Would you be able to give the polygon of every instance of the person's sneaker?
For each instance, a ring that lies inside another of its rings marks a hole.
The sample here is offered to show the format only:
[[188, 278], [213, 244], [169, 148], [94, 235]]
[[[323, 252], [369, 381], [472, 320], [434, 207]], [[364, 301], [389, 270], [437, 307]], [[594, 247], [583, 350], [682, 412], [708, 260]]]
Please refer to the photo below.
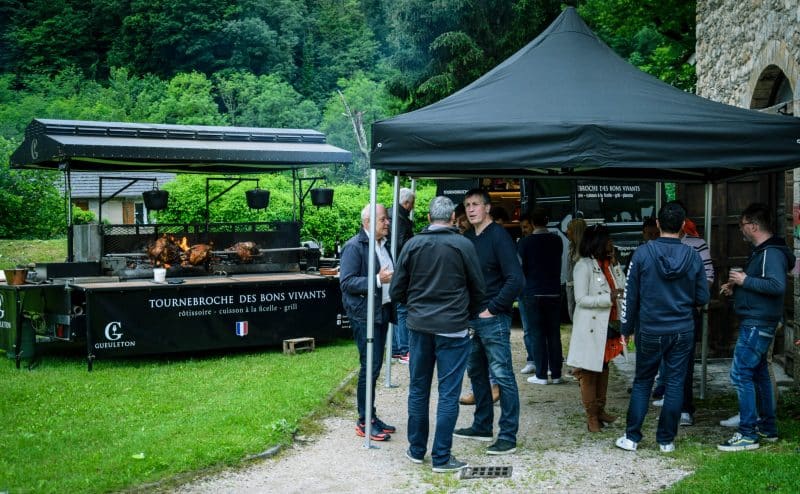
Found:
[[664, 402], [664, 398], [659, 398], [661, 399], [654, 400], [652, 403], [653, 406], [658, 407], [663, 407]]
[[511, 454], [516, 451], [516, 444], [510, 441], [499, 439], [486, 450], [487, 454], [492, 455], [502, 455]]
[[385, 423], [381, 420], [376, 417], [372, 419], [372, 423], [380, 430], [385, 433], [392, 434], [396, 432], [396, 427]]
[[779, 438], [777, 434], [770, 435], [765, 433], [761, 431], [757, 431], [758, 437], [758, 441], [761, 442], [768, 442], [772, 443], [776, 442], [780, 439]]
[[411, 450], [406, 450], [405, 456], [412, 462], [418, 464], [422, 464], [424, 459], [420, 458], [414, 457], [410, 451]]
[[527, 362], [525, 366], [520, 370], [520, 373], [525, 374], [531, 374], [535, 372], [535, 365], [531, 362]]
[[[391, 439], [390, 434], [384, 432], [376, 426], [373, 421], [370, 428], [370, 439], [374, 441], [386, 441]], [[358, 422], [355, 429], [357, 435], [364, 438], [366, 433], [365, 428], [365, 424], [362, 422]]]
[[397, 362], [403, 364], [409, 364], [409, 361], [410, 357], [409, 353], [404, 353], [406, 354], [402, 354], [397, 357]]
[[718, 450], [729, 452], [759, 449], [758, 440], [745, 437], [738, 432], [732, 436], [732, 438], [722, 443], [717, 446]]
[[675, 451], [675, 447], [674, 443], [670, 443], [666, 444], [659, 444], [660, 452], [665, 453], [670, 453]]
[[447, 463], [440, 465], [434, 465], [431, 470], [436, 473], [441, 473], [456, 472], [468, 467], [468, 463], [458, 460], [452, 455], [451, 455]]
[[693, 417], [690, 413], [684, 412], [682, 412], [680, 416], [679, 422], [679, 426], [690, 426], [694, 425], [694, 421]]
[[615, 445], [619, 448], [629, 451], [637, 451], [638, 443], [631, 440], [627, 438], [624, 434], [615, 441]]
[[736, 428], [739, 426], [740, 420], [740, 416], [741, 415], [737, 414], [733, 416], [732, 416], [727, 419], [722, 420], [720, 421], [720, 425], [724, 427]]
[[547, 385], [549, 380], [545, 379], [541, 379], [535, 376], [535, 375], [528, 378], [527, 377], [527, 382], [533, 384]]
[[471, 439], [488, 442], [492, 440], [493, 436], [491, 432], [481, 432], [475, 431], [471, 426], [466, 428], [460, 428], [454, 430], [453, 435], [456, 437]]
[[561, 378], [555, 378], [551, 379], [551, 384], [560, 384], [562, 382]]

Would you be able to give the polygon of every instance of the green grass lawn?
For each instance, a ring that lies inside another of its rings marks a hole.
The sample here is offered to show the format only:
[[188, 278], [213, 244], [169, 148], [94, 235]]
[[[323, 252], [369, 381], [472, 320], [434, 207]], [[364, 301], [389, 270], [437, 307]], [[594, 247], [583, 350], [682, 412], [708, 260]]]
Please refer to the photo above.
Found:
[[[93, 372], [88, 372], [82, 357], [45, 356], [33, 370], [16, 370], [12, 360], [0, 356], [0, 492], [109, 492], [176, 476], [181, 473], [231, 465], [278, 444], [287, 444], [305, 417], [328, 409], [330, 394], [358, 364], [355, 346], [349, 342], [318, 346], [316, 351], [287, 357], [279, 351], [174, 359], [126, 359], [97, 361]], [[314, 421], [306, 421], [303, 431], [314, 432]]]
[[0, 239], [0, 269], [6, 269], [15, 267], [18, 265], [26, 265], [33, 262], [64, 262], [67, 256], [67, 245], [66, 238], [43, 240], [18, 240]]

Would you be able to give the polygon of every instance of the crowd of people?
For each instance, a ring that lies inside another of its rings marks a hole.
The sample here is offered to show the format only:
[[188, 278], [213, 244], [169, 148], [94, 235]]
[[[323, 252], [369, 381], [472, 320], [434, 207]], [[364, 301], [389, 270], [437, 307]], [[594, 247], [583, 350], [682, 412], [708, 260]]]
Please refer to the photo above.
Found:
[[[517, 379], [512, 366], [510, 334], [514, 302], [518, 304], [523, 328], [527, 382], [536, 385], [560, 384], [565, 361], [561, 343], [561, 306], [566, 303], [573, 325], [565, 364], [578, 382], [588, 430], [595, 433], [618, 418], [605, 410], [610, 362], [635, 343], [636, 365], [624, 434], [614, 442], [617, 447], [634, 452], [642, 439], [641, 429], [653, 395], [660, 408], [656, 437], [661, 452], [672, 452], [679, 426], [694, 424], [692, 387], [695, 343], [701, 329], [701, 308], [708, 303], [715, 273], [709, 250], [680, 202], [669, 202], [643, 224], [644, 243], [636, 249], [626, 269], [620, 263], [608, 227], [576, 218], [567, 225], [566, 244], [548, 229], [547, 211], [537, 207], [521, 220], [522, 237], [515, 243], [492, 206], [489, 194], [480, 188], [468, 191], [459, 206], [443, 195], [432, 200], [427, 211], [428, 226], [414, 236], [410, 213], [416, 201], [413, 190], [401, 189], [397, 206], [396, 246], [389, 245], [390, 216], [383, 204], [375, 206], [375, 276], [369, 278], [370, 206], [365, 206], [361, 214], [362, 229], [344, 245], [341, 255], [340, 280], [343, 304], [352, 326], [361, 364], [358, 378], [356, 434], [377, 441], [389, 440], [397, 428], [378, 419], [374, 398], [365, 392], [370, 377], [373, 390], [382, 365], [380, 350], [386, 343], [388, 325], [393, 322], [392, 356], [409, 365], [407, 456], [413, 463], [423, 463], [430, 434], [429, 404], [435, 368], [439, 393], [430, 454], [433, 472], [455, 472], [468, 465], [451, 454], [453, 437], [487, 442], [486, 454], [503, 455], [516, 452], [520, 407]], [[775, 396], [768, 372], [768, 359], [775, 331], [781, 320], [787, 272], [794, 266], [794, 258], [783, 240], [773, 234], [771, 212], [764, 204], [751, 204], [740, 215], [740, 231], [754, 249], [743, 269], [732, 269], [719, 293], [733, 298], [740, 325], [730, 377], [739, 397], [739, 431], [717, 446], [722, 451], [757, 449], [760, 442], [776, 440]], [[372, 342], [377, 351], [368, 370], [367, 294], [374, 287]], [[460, 404], [475, 404], [470, 426], [456, 429]], [[466, 370], [472, 388], [468, 396], [460, 396]], [[498, 431], [494, 431], [494, 405], [499, 400]]]

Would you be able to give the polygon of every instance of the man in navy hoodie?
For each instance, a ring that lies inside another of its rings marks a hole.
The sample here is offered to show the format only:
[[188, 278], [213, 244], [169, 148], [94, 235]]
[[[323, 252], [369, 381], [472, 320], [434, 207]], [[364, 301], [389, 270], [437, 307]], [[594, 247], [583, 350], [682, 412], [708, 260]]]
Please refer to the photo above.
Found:
[[616, 447], [634, 452], [642, 438], [641, 428], [648, 409], [650, 392], [661, 360], [666, 368], [666, 390], [657, 428], [656, 439], [662, 452], [674, 452], [674, 439], [677, 433], [688, 358], [694, 344], [694, 307], [705, 305], [709, 300], [709, 292], [702, 260], [693, 248], [681, 243], [679, 234], [685, 222], [685, 212], [679, 204], [668, 203], [659, 210], [657, 222], [661, 236], [642, 245], [634, 252], [629, 268], [621, 317], [621, 332], [624, 337], [630, 337], [636, 328], [636, 371], [627, 416], [626, 434], [616, 440]]
[[743, 271], [731, 270], [728, 282], [722, 285], [722, 293], [734, 296], [735, 311], [739, 320], [739, 337], [735, 348], [730, 378], [738, 393], [740, 417], [739, 429], [732, 438], [718, 445], [720, 451], [736, 451], [758, 449], [760, 441], [773, 442], [778, 439], [775, 417], [775, 410], [773, 390], [768, 371], [767, 352], [774, 338], [776, 327], [782, 318], [787, 272], [794, 267], [795, 258], [782, 239], [773, 235], [770, 210], [765, 204], [755, 203], [748, 206], [742, 213], [739, 226], [745, 240], [753, 244], [754, 248]]

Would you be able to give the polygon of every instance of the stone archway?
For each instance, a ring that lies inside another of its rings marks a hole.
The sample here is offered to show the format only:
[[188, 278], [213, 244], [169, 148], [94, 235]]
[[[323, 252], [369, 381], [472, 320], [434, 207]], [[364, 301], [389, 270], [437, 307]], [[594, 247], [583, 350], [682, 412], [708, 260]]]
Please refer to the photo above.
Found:
[[800, 115], [800, 66], [784, 41], [771, 40], [766, 42], [754, 59], [747, 92], [741, 106], [756, 109], [771, 107], [783, 102], [790, 102], [783, 112], [794, 115]]

